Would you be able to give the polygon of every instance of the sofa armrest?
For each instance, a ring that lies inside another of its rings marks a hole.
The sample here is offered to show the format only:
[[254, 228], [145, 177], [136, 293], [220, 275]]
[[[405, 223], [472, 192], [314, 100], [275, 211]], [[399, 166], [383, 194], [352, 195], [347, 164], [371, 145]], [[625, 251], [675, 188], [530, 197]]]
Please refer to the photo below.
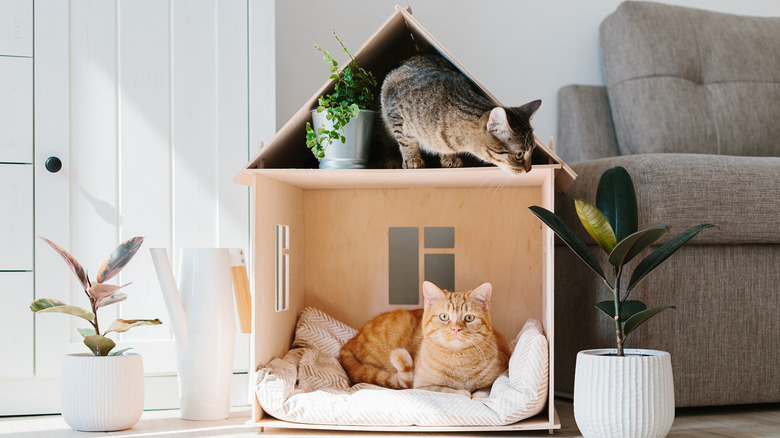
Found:
[[556, 145], [556, 152], [566, 163], [571, 163], [620, 155], [614, 130], [606, 88], [601, 86], [570, 85], [560, 89], [558, 93], [559, 111], [559, 124], [558, 141]]
[[566, 191], [556, 196], [556, 213], [587, 243], [594, 243], [581, 225], [574, 208], [573, 197], [594, 201], [599, 180], [604, 171], [615, 166], [623, 166], [631, 175], [636, 191], [640, 228], [668, 224], [672, 226], [672, 231], [657, 242], [663, 243], [684, 230], [700, 223], [714, 223], [718, 228], [701, 233], [690, 243], [727, 245], [746, 244], [780, 244], [780, 199], [777, 195], [777, 189], [780, 185], [780, 157], [750, 157], [698, 154], [635, 154], [577, 163], [571, 166], [579, 176]]

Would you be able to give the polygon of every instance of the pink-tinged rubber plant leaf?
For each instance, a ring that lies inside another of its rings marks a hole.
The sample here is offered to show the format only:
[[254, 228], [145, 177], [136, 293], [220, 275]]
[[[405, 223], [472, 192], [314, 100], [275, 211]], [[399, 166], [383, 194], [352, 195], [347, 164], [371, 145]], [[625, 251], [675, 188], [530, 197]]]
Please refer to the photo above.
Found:
[[59, 300], [48, 298], [42, 298], [32, 302], [30, 306], [31, 311], [35, 313], [61, 313], [76, 316], [85, 319], [91, 323], [94, 321], [95, 317], [94, 313], [83, 308], [76, 306], [69, 305]]
[[710, 227], [714, 227], [716, 225], [705, 223], [690, 228], [674, 237], [659, 247], [638, 264], [632, 273], [627, 290], [629, 292], [633, 290], [647, 275], [681, 247], [703, 230]]
[[108, 356], [110, 351], [116, 346], [115, 342], [109, 338], [99, 335], [91, 335], [84, 338], [84, 343], [92, 352], [96, 356]]
[[88, 290], [91, 285], [86, 272], [77, 260], [64, 249], [55, 243], [43, 237], [39, 236], [42, 240], [48, 244], [66, 261], [81, 284], [84, 290]]
[[159, 319], [149, 320], [130, 320], [118, 319], [113, 322], [105, 333], [114, 332], [125, 332], [134, 327], [145, 325], [159, 325], [163, 323]]
[[90, 287], [88, 291], [90, 295], [93, 299], [98, 300], [112, 295], [118, 290], [123, 288], [132, 283], [130, 283], [120, 286], [101, 283], [96, 283]]
[[608, 259], [610, 263], [617, 268], [621, 267], [633, 259], [634, 257], [657, 241], [661, 237], [668, 232], [670, 227], [666, 225], [644, 229], [630, 235], [618, 243], [610, 254]]
[[136, 236], [124, 242], [117, 246], [102, 264], [99, 269], [97, 277], [97, 282], [102, 283], [112, 278], [119, 273], [132, 258], [140, 248], [144, 238], [139, 236]]
[[125, 352], [129, 350], [133, 349], [133, 347], [129, 347], [118, 350], [115, 350], [110, 353], [109, 356], [119, 356], [123, 354]]
[[631, 333], [633, 330], [653, 316], [665, 310], [670, 309], [676, 309], [676, 306], [665, 306], [661, 307], [657, 307], [645, 310], [637, 313], [626, 320], [624, 327], [624, 337]]
[[101, 308], [117, 302], [120, 302], [126, 300], [128, 296], [122, 292], [117, 292], [109, 296], [95, 301], [95, 308]]
[[608, 254], [613, 250], [617, 243], [615, 234], [609, 222], [601, 211], [593, 204], [588, 201], [580, 199], [575, 199], [574, 202], [577, 214], [582, 224], [586, 230], [604, 251]]

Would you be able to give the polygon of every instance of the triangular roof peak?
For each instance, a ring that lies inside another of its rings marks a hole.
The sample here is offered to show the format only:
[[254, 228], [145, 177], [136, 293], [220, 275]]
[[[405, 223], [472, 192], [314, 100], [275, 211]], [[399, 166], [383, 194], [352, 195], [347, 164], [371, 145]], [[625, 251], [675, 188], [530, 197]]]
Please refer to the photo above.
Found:
[[[413, 17], [410, 6], [402, 7], [396, 5], [395, 10], [385, 22], [353, 53], [358, 65], [372, 72], [380, 84], [389, 71], [396, 67], [402, 60], [419, 53], [438, 53], [447, 59], [469, 78], [484, 94], [498, 106], [504, 105], [491, 93], [443, 46]], [[329, 79], [282, 127], [267, 143], [261, 145], [258, 151], [234, 178], [234, 182], [246, 185], [251, 185], [250, 169], [274, 168], [278, 169], [312, 167], [308, 164], [314, 158], [305, 144], [305, 125], [311, 118], [310, 111], [316, 108], [319, 97], [332, 91], [336, 80]], [[561, 164], [561, 169], [556, 176], [556, 188], [561, 191], [568, 187], [577, 175], [552, 150], [552, 145], [547, 145], [536, 137], [537, 144], [533, 159], [533, 164]]]

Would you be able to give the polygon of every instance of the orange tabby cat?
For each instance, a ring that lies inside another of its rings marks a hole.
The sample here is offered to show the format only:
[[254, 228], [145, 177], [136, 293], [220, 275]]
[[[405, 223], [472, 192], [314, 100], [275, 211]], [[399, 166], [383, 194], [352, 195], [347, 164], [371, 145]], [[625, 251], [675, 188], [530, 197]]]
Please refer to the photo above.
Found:
[[361, 329], [358, 334], [344, 345], [339, 354], [340, 361], [353, 383], [364, 382], [396, 389], [415, 388], [464, 394], [475, 397], [486, 397], [495, 379], [506, 370], [511, 351], [504, 338], [493, 329], [489, 309], [492, 286], [488, 282], [468, 292], [447, 292], [426, 281], [422, 286], [425, 299], [424, 309], [391, 311], [377, 316]]

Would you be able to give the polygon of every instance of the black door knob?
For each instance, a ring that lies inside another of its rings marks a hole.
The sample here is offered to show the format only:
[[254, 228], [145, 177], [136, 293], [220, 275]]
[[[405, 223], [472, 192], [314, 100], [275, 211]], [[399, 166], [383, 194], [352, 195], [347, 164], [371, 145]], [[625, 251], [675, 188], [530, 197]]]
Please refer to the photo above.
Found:
[[45, 167], [49, 172], [54, 173], [58, 172], [62, 167], [62, 163], [60, 159], [54, 156], [50, 156], [52, 157], [47, 158], [45, 162]]

